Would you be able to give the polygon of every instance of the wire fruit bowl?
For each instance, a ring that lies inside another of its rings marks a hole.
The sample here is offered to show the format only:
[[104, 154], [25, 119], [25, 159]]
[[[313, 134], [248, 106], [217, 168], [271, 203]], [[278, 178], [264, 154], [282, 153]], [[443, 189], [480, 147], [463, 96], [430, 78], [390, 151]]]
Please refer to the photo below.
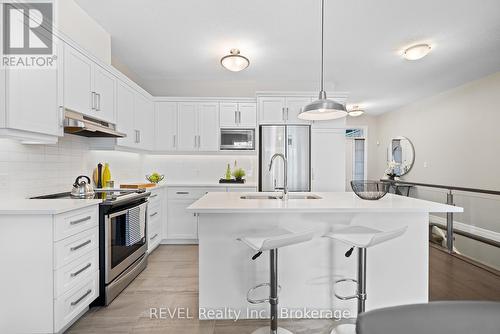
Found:
[[389, 189], [389, 184], [384, 182], [379, 181], [361, 180], [351, 181], [351, 186], [355, 194], [360, 198], [366, 200], [378, 200], [384, 197], [387, 193]]

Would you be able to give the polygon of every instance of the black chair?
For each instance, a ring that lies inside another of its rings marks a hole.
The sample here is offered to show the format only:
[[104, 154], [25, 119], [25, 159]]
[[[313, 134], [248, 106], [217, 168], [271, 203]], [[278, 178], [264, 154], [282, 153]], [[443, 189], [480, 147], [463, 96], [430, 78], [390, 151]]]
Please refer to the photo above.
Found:
[[433, 302], [426, 304], [418, 304], [401, 306], [379, 309], [360, 314], [357, 319], [357, 334], [500, 334], [500, 302], [464, 301], [444, 301], [442, 302]]

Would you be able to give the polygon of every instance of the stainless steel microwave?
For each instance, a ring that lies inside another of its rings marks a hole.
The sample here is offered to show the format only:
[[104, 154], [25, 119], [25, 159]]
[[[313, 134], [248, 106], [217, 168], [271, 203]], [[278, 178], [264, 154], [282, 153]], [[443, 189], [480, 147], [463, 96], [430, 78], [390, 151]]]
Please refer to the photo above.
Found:
[[255, 129], [227, 129], [222, 128], [220, 132], [220, 150], [255, 150]]

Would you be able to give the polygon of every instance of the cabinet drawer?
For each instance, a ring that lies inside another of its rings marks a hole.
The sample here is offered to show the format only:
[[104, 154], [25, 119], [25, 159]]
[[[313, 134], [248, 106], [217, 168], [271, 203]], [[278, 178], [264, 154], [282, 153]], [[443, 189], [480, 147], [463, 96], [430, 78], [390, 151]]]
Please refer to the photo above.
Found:
[[161, 206], [157, 204], [150, 204], [152, 203], [148, 204], [148, 219], [152, 219], [159, 218], [161, 215]]
[[54, 245], [54, 262], [55, 270], [62, 267], [90, 251], [98, 248], [98, 227], [95, 227], [88, 230], [60, 241], [56, 242]]
[[87, 308], [92, 301], [99, 295], [99, 285], [98, 283], [99, 271], [95, 271], [93, 275], [88, 280], [82, 284], [77, 286], [54, 300], [54, 316], [55, 332], [58, 332], [78, 315]]
[[73, 261], [54, 272], [54, 284], [55, 296], [57, 297], [88, 279], [92, 277], [93, 273], [99, 269], [98, 262], [98, 248], [89, 253]]
[[220, 188], [216, 187], [212, 188], [177, 188], [173, 187], [168, 190], [168, 199], [194, 199], [196, 200], [204, 196], [208, 192], [224, 192], [226, 188]]
[[68, 212], [55, 216], [54, 241], [58, 241], [98, 225], [98, 204], [93, 206]]
[[150, 205], [160, 205], [161, 203], [161, 195], [160, 191], [152, 191], [150, 196], [149, 197], [149, 201]]

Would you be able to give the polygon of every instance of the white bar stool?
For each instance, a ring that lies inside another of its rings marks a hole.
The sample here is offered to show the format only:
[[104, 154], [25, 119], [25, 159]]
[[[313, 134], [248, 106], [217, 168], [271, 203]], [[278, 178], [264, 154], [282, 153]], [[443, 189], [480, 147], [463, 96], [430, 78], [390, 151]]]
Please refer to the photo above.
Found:
[[[358, 303], [357, 314], [365, 312], [365, 304], [367, 296], [366, 291], [366, 272], [367, 248], [374, 246], [401, 236], [407, 230], [407, 226], [395, 230], [387, 231], [382, 231], [363, 226], [350, 226], [339, 230], [325, 234], [324, 237], [340, 241], [352, 247], [345, 253], [346, 258], [350, 256], [355, 248], [357, 248], [358, 257], [357, 280], [348, 278], [337, 280], [335, 284], [343, 282], [353, 282], [357, 283], [357, 289], [356, 294], [349, 296], [341, 296], [334, 292], [335, 296], [342, 300], [358, 299]], [[344, 324], [338, 326], [332, 330], [331, 334], [355, 333], [355, 324]]]
[[[247, 294], [247, 301], [252, 304], [257, 304], [269, 302], [270, 306], [270, 327], [262, 327], [254, 331], [252, 334], [293, 334], [290, 331], [278, 326], [278, 290], [281, 288], [278, 284], [278, 249], [283, 247], [310, 241], [314, 235], [312, 231], [308, 231], [295, 233], [284, 229], [275, 229], [277, 230], [267, 231], [258, 235], [244, 236], [237, 239], [256, 251], [256, 254], [252, 257], [252, 261], [256, 259], [265, 251], [270, 251], [270, 283], [262, 283], [250, 289]], [[269, 285], [270, 291], [269, 299], [254, 300], [250, 298], [250, 295], [255, 289]]]

